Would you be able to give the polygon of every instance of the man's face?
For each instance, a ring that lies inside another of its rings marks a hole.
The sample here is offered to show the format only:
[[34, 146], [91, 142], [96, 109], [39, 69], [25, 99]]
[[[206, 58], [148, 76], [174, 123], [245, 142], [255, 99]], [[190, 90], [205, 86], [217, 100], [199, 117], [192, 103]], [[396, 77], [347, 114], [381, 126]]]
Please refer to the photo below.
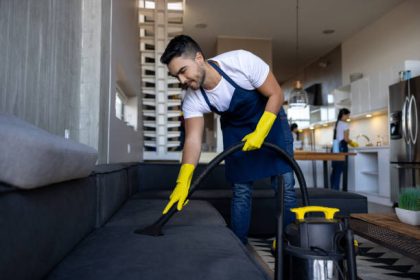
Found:
[[197, 53], [197, 54], [194, 58], [187, 56], [174, 57], [167, 66], [169, 71], [171, 75], [175, 77], [179, 80], [183, 87], [188, 87], [194, 90], [198, 90], [202, 85], [205, 77], [204, 60], [201, 54]]

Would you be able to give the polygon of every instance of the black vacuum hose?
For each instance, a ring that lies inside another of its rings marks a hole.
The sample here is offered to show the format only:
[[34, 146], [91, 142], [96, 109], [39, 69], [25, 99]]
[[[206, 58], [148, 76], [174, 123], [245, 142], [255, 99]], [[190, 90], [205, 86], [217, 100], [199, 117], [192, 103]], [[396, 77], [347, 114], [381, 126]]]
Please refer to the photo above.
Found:
[[[290, 156], [282, 149], [274, 144], [268, 143], [263, 143], [262, 147], [268, 148], [278, 153], [277, 154], [291, 166], [298, 180], [302, 196], [303, 205], [308, 207], [309, 201], [306, 183], [304, 177], [300, 168], [295, 160]], [[191, 185], [187, 199], [191, 197], [192, 194], [197, 188], [205, 177], [221, 162], [227, 157], [235, 152], [241, 150], [245, 143], [241, 142], [233, 146], [221, 153], [212, 160], [211, 160], [203, 171], [195, 180]], [[162, 235], [161, 229], [170, 219], [178, 211], [175, 203], [168, 212], [167, 214], [163, 214], [155, 223], [145, 228], [135, 230], [135, 233], [156, 236]]]

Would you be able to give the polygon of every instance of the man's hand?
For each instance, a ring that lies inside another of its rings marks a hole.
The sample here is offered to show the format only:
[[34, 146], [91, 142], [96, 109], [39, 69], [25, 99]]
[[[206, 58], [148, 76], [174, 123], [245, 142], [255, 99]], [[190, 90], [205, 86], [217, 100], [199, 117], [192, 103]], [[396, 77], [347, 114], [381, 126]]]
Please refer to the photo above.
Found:
[[178, 203], [177, 206], [178, 211], [181, 211], [183, 207], [186, 203], [185, 201], [188, 195], [192, 177], [195, 167], [193, 164], [182, 164], [177, 180], [177, 184], [175, 188], [170, 196], [170, 200], [163, 211], [163, 215], [167, 213], [175, 203]]
[[255, 130], [251, 133], [245, 136], [242, 140], [242, 141], [246, 141], [244, 146], [242, 150], [245, 151], [249, 151], [259, 149], [262, 145], [270, 130], [277, 116], [269, 111], [265, 111], [259, 121]]

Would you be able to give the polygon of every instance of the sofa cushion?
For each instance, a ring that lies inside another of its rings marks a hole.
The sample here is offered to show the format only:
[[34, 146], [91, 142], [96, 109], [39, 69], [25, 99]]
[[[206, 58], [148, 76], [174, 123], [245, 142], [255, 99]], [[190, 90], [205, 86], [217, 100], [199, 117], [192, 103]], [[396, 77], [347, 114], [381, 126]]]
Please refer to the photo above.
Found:
[[[143, 162], [140, 165], [140, 170], [139, 191], [148, 190], [171, 190], [174, 188], [181, 164], [179, 163], [165, 163], [161, 162], [157, 163]], [[226, 180], [225, 171], [225, 164], [220, 164], [213, 169], [202, 181], [199, 188], [202, 190], [209, 189], [231, 189], [231, 184]], [[196, 167], [192, 181], [193, 183], [199, 175], [208, 167], [208, 164], [201, 163]], [[270, 188], [270, 178], [255, 181], [253, 185], [260, 188]]]
[[30, 189], [55, 183], [88, 176], [93, 169], [97, 158], [97, 153], [95, 149], [77, 142], [57, 136], [10, 115], [0, 114], [0, 180], [10, 185], [24, 189]]
[[97, 193], [98, 209], [96, 226], [99, 227], [103, 226], [106, 221], [116, 212], [127, 199], [129, 195], [127, 172], [126, 165], [117, 163], [115, 164], [108, 164], [96, 166], [94, 171], [97, 187]]
[[[112, 218], [105, 226], [137, 226], [140, 228], [143, 226], [147, 226], [155, 222], [162, 215], [162, 211], [167, 203], [167, 200], [160, 200], [154, 199], [150, 200], [144, 199], [131, 199], [124, 204], [124, 205]], [[192, 200], [183, 209], [183, 210], [177, 213], [169, 220], [168, 225], [216, 225], [225, 226], [226, 222], [217, 210], [206, 201]]]
[[49, 275], [48, 280], [69, 279], [87, 280], [94, 279], [110, 280], [119, 279], [131, 280], [148, 279], [193, 280], [199, 279], [216, 280], [225, 280], [237, 279], [248, 280], [271, 279], [249, 254], [247, 250], [228, 228], [221, 226], [189, 226], [167, 225], [163, 236], [156, 237], [134, 234], [134, 226], [105, 227], [98, 230], [86, 239]]

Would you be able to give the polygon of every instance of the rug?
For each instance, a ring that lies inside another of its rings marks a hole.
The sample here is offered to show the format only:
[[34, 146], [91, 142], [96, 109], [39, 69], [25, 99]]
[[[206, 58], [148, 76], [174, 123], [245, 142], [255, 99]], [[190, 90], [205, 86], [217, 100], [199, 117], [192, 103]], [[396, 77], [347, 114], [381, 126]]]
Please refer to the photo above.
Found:
[[[420, 263], [374, 243], [356, 235], [355, 238], [359, 243], [359, 253], [356, 259], [357, 265], [358, 278], [364, 280], [379, 280], [416, 279], [420, 279]], [[273, 238], [266, 239], [250, 238], [249, 243], [270, 269], [274, 271], [274, 266], [275, 260], [271, 252], [271, 246]]]

